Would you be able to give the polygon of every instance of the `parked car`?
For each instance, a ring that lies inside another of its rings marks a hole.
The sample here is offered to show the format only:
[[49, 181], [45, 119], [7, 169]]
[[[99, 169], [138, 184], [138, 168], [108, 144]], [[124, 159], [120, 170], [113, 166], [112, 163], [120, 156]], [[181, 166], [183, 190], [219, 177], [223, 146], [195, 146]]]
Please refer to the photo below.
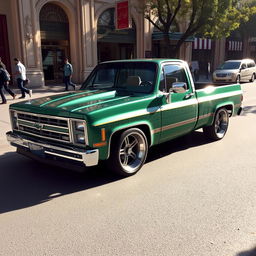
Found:
[[244, 59], [242, 60], [230, 60], [226, 61], [216, 69], [213, 74], [213, 82], [238, 82], [236, 83], [245, 82], [252, 82], [255, 80], [256, 76], [256, 66], [254, 60], [248, 59]]
[[129, 176], [135, 174], [144, 164], [150, 147], [186, 134], [202, 127], [206, 136], [213, 140], [221, 140], [227, 132], [230, 116], [239, 114], [241, 110], [242, 98], [242, 92], [240, 84], [211, 86], [202, 83], [194, 84], [187, 62], [179, 60], [163, 59], [144, 60], [127, 60], [106, 62], [97, 65], [78, 91], [65, 93], [12, 104], [10, 108], [12, 131], [7, 133], [7, 138], [10, 143], [17, 148], [17, 152], [29, 157], [46, 163], [84, 171], [85, 167], [98, 165], [98, 161], [106, 161], [110, 169], [123, 176]]

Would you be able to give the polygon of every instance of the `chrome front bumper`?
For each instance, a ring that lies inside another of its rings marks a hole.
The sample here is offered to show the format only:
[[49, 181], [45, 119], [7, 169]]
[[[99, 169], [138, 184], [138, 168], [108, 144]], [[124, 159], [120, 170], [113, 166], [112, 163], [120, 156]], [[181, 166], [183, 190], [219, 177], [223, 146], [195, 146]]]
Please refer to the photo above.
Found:
[[38, 142], [27, 139], [15, 134], [11, 131], [6, 133], [7, 139], [11, 145], [20, 148], [24, 149], [30, 153], [42, 158], [47, 155], [51, 156], [54, 158], [59, 160], [64, 159], [77, 162], [77, 163], [81, 163], [85, 166], [88, 167], [97, 165], [99, 160], [99, 150], [97, 149], [87, 150], [77, 149], [68, 149]]

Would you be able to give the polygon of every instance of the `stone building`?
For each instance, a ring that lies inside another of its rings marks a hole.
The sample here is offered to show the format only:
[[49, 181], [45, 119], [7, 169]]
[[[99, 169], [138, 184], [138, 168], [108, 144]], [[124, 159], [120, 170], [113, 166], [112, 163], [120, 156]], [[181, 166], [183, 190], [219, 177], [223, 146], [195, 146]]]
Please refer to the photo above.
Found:
[[[68, 57], [73, 65], [74, 69], [73, 81], [80, 84], [88, 75], [98, 62], [115, 59], [154, 57], [163, 57], [159, 52], [161, 49], [161, 43], [155, 34], [154, 28], [144, 18], [142, 13], [137, 10], [136, 6], [137, 0], [130, 0], [131, 28], [127, 30], [116, 30], [114, 17], [116, 0], [10, 0], [0, 2], [0, 55], [6, 64], [9, 71], [13, 73], [13, 58], [18, 57], [24, 63], [27, 68], [27, 74], [31, 82], [31, 86], [43, 86], [48, 84], [61, 83], [62, 79], [63, 58]], [[191, 40], [183, 45], [180, 51], [180, 58], [190, 61], [192, 57], [192, 43]], [[215, 65], [224, 58], [225, 53], [223, 49], [225, 42], [220, 43], [216, 43], [212, 56], [218, 56]], [[177, 35], [184, 30], [186, 24], [177, 24]], [[172, 42], [175, 43], [175, 37]]]

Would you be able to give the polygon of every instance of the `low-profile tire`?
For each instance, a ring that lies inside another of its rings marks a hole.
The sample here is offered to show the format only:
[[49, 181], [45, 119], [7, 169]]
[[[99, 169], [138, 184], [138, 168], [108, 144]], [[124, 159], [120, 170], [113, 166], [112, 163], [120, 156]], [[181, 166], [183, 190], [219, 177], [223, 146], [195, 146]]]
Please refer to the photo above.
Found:
[[241, 82], [241, 78], [239, 74], [236, 79], [236, 83], [240, 84]]
[[216, 113], [215, 115], [213, 124], [210, 126], [204, 127], [203, 130], [204, 134], [210, 139], [215, 141], [220, 140], [224, 137], [228, 129], [229, 121], [229, 114], [226, 108], [220, 108]]
[[248, 81], [251, 82], [253, 83], [255, 79], [255, 74], [252, 74], [252, 76], [250, 80]]
[[148, 151], [148, 144], [147, 139], [144, 133], [140, 129], [136, 128], [132, 128], [122, 132], [118, 137], [114, 138], [114, 140], [111, 144], [111, 152], [110, 157], [107, 162], [108, 164], [108, 168], [117, 174], [126, 177], [133, 175], [138, 172], [143, 165], [146, 159]]

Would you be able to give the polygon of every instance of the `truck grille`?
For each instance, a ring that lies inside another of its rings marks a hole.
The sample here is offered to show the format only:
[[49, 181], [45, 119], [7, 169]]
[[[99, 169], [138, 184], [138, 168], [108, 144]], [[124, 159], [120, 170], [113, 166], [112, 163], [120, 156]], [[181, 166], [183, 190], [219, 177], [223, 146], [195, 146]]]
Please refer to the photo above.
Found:
[[71, 142], [70, 129], [68, 119], [60, 118], [56, 118], [49, 116], [33, 114], [30, 113], [18, 112], [17, 115], [18, 131], [22, 132], [43, 138], [65, 142]]

